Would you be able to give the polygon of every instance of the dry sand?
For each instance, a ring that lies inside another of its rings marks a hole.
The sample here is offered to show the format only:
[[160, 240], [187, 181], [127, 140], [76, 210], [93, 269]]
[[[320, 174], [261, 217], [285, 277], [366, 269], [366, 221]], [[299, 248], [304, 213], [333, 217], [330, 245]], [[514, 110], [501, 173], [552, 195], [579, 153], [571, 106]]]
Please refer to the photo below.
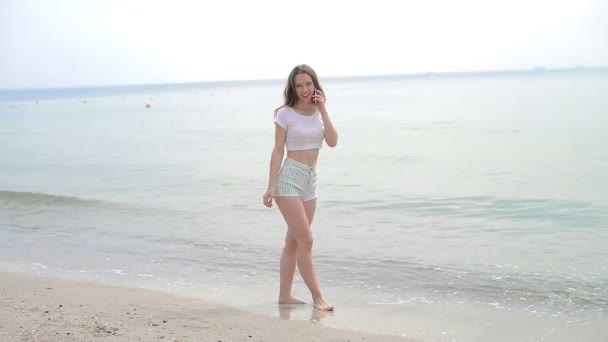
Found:
[[292, 321], [244, 312], [237, 309], [192, 298], [181, 297], [159, 292], [141, 289], [107, 286], [97, 284], [30, 276], [0, 271], [0, 341], [215, 341], [413, 341], [402, 338], [335, 329], [310, 321]]

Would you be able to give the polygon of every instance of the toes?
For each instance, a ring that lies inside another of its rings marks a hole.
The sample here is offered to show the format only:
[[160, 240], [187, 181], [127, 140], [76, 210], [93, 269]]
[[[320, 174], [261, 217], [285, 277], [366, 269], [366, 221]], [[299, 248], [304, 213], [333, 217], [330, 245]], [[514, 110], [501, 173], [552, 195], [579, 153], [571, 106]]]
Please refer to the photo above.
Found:
[[319, 310], [324, 311], [334, 311], [334, 307], [328, 304], [315, 304], [314, 307]]

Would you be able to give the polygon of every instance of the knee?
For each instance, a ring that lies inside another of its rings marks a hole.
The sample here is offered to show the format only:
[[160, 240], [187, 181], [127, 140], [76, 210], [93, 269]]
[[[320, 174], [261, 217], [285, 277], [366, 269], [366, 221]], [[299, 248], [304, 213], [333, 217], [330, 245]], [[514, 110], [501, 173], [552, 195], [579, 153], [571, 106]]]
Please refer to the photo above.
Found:
[[314, 240], [312, 236], [306, 236], [308, 237], [303, 237], [296, 240], [298, 250], [306, 251], [310, 251], [312, 250], [313, 242]]
[[295, 239], [286, 239], [285, 242], [284, 248], [286, 251], [290, 251], [295, 252], [298, 246], [298, 245]]

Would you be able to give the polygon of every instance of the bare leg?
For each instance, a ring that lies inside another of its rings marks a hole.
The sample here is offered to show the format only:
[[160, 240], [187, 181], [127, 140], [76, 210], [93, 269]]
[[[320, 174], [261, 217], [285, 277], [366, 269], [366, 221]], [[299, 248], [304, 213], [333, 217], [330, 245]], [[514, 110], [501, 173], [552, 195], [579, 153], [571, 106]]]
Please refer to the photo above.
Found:
[[316, 274], [312, 257], [312, 251], [313, 239], [312, 232], [308, 218], [306, 214], [305, 205], [299, 197], [277, 197], [276, 202], [288, 226], [288, 231], [295, 240], [297, 245], [296, 254], [297, 265], [301, 275], [312, 295], [314, 303], [314, 307], [320, 310], [332, 311], [333, 307], [326, 302], [321, 292], [319, 282]]
[[285, 243], [281, 257], [280, 266], [280, 283], [279, 304], [304, 304], [305, 301], [295, 297], [291, 293], [296, 264], [296, 256], [297, 244], [291, 233], [287, 230], [286, 234]]
[[[296, 258], [297, 244], [295, 239], [289, 230], [286, 232], [285, 243], [281, 257], [280, 268], [280, 283], [279, 304], [303, 304], [306, 303], [302, 300], [293, 296], [291, 292], [296, 265]], [[311, 225], [313, 220], [316, 207], [316, 199], [314, 199], [303, 203], [306, 215], [309, 225]]]

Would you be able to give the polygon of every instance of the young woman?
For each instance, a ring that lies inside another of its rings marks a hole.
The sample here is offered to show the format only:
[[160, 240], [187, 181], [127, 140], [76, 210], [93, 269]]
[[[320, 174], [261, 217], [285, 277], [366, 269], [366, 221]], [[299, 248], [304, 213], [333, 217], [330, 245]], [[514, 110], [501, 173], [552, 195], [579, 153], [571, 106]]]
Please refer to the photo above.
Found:
[[[330, 119], [325, 105], [326, 99], [314, 70], [307, 65], [298, 65], [290, 72], [284, 92], [284, 104], [275, 111], [275, 142], [271, 157], [268, 188], [263, 197], [264, 204], [268, 207], [272, 207], [274, 198], [287, 224], [287, 231], [280, 266], [280, 290], [278, 300], [280, 304], [302, 304], [306, 302], [294, 297], [291, 292], [296, 263], [304, 281], [311, 293], [314, 307], [319, 310], [331, 311], [335, 308], [326, 302], [322, 294], [312, 258], [313, 235], [311, 228], [316, 206], [317, 169], [316, 163], [323, 140], [331, 147], [337, 146], [338, 134]], [[285, 148], [287, 151], [287, 158], [283, 161]]]

